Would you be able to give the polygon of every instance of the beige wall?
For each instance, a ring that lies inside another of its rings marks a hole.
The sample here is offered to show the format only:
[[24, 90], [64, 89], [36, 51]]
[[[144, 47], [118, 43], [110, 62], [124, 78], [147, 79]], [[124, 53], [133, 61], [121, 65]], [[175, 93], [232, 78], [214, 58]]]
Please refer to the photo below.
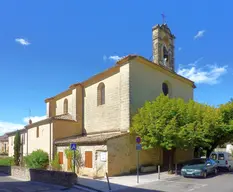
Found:
[[[85, 88], [84, 109], [84, 126], [85, 128], [87, 133], [106, 131], [110, 131], [119, 130], [120, 128], [120, 112], [121, 108], [120, 101], [120, 75], [121, 74], [117, 73], [112, 76], [108, 77], [97, 83], [91, 85]], [[106, 104], [97, 106], [97, 87], [102, 81], [105, 85], [105, 103]]]
[[76, 135], [80, 135], [82, 132], [82, 128], [81, 130], [78, 126], [78, 122], [74, 122], [65, 120], [57, 120], [56, 122], [56, 119], [53, 123], [53, 139], [58, 139], [71, 136]]
[[153, 100], [162, 93], [162, 83], [165, 81], [169, 82], [170, 86], [169, 91], [171, 90], [171, 97], [180, 97], [184, 99], [186, 101], [193, 98], [193, 88], [189, 85], [180, 80], [176, 79], [153, 68], [147, 65], [145, 65], [135, 61], [130, 62], [130, 77], [131, 109], [131, 113], [134, 114], [137, 108], [138, 108], [142, 107], [146, 100]]
[[14, 154], [14, 137], [15, 137], [13, 134], [12, 136], [8, 136], [9, 150], [8, 156], [12, 157]]
[[0, 153], [7, 153], [8, 151], [9, 146], [8, 145], [8, 141], [6, 141], [2, 142], [4, 141], [0, 142]]
[[63, 110], [64, 100], [67, 99], [68, 101], [68, 113], [71, 114], [72, 114], [72, 102], [73, 102], [72, 98], [72, 94], [69, 95], [60, 99], [56, 101], [56, 107], [55, 105], [56, 109], [56, 115], [59, 115], [64, 114]]
[[[82, 162], [82, 166], [79, 170], [79, 175], [87, 176], [95, 178], [98, 177], [104, 177], [107, 170], [107, 161], [108, 156], [107, 153], [107, 149], [106, 145], [98, 145], [94, 146], [79, 146], [79, 150], [81, 153]], [[68, 171], [67, 168], [67, 159], [65, 155], [65, 149], [69, 148], [69, 146], [57, 146], [57, 152], [63, 152], [63, 164], [61, 165], [63, 170], [64, 171]], [[86, 168], [85, 165], [85, 152], [87, 151], [92, 151], [92, 168]], [[106, 161], [101, 161], [100, 157], [100, 153], [102, 152], [106, 153]]]
[[51, 138], [51, 146], [50, 143], [50, 134], [51, 136], [53, 133], [52, 134], [53, 129], [53, 125], [51, 122], [51, 134], [50, 133], [50, 123], [46, 124], [37, 126], [39, 127], [39, 136], [37, 139], [36, 135], [37, 127], [29, 128], [28, 131], [28, 154], [29, 154], [36, 150], [41, 149], [50, 154], [50, 145], [51, 147], [51, 154], [52, 152], [52, 145], [53, 141]]
[[194, 158], [194, 150], [190, 149], [188, 150], [176, 149], [176, 151], [174, 155], [174, 159], [175, 163], [180, 163], [190, 160]]
[[[121, 137], [109, 140], [107, 143], [108, 155], [108, 172], [109, 176], [117, 175], [121, 175], [127, 173], [134, 172], [136, 171], [137, 161], [137, 155], [135, 137], [131, 135], [126, 135]], [[157, 148], [158, 149], [142, 150], [140, 151], [139, 156], [139, 165], [156, 165], [161, 163], [162, 161], [162, 153], [161, 149]], [[124, 156], [124, 160], [122, 159]]]

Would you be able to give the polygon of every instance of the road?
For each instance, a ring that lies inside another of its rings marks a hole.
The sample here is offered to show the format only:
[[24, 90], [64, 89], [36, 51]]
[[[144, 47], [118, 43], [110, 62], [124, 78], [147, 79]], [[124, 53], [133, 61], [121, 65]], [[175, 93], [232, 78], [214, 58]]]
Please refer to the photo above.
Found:
[[65, 187], [54, 185], [44, 184], [46, 183], [33, 182], [17, 180], [9, 176], [0, 173], [0, 192], [34, 192], [38, 191], [43, 192], [59, 192], [63, 191], [70, 192], [84, 192], [84, 190], [79, 190], [74, 188], [68, 189], [65, 188]]
[[221, 173], [217, 176], [211, 176], [205, 179], [177, 177], [169, 180], [163, 181], [157, 181], [145, 184], [146, 185], [139, 185], [135, 188], [130, 188], [118, 191], [119, 192], [211, 192], [215, 191], [228, 192], [232, 192], [233, 190], [233, 173]]

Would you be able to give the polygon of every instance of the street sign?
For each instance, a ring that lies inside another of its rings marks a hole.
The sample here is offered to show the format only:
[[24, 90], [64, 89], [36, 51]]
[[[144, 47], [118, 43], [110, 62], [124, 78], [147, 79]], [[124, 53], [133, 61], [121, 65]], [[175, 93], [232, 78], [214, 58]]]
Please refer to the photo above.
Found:
[[142, 145], [140, 144], [136, 144], [136, 150], [138, 151], [142, 149]]
[[136, 138], [136, 141], [139, 145], [141, 143], [141, 139], [138, 135]]
[[75, 143], [71, 143], [70, 146], [71, 150], [75, 150], [74, 151], [77, 149], [77, 144]]

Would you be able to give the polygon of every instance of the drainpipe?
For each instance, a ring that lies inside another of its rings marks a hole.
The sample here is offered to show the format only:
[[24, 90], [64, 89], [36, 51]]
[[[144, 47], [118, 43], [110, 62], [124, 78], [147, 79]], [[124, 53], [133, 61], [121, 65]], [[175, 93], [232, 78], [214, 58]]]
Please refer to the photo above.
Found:
[[28, 129], [26, 127], [27, 133], [27, 147], [26, 145], [27, 151], [27, 156], [28, 154]]
[[50, 141], [49, 146], [50, 146], [49, 150], [50, 156], [50, 163], [51, 161], [51, 121], [50, 124]]

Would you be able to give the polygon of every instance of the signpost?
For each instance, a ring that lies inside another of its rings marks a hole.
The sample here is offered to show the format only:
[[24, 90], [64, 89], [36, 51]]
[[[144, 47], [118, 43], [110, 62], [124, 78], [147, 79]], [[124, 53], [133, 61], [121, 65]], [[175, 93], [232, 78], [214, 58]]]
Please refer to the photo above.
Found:
[[139, 152], [142, 148], [141, 143], [140, 145], [141, 141], [141, 139], [138, 135], [136, 138], [136, 144], [137, 158], [137, 183], [139, 183]]
[[77, 144], [75, 143], [71, 143], [70, 146], [71, 150], [75, 151], [74, 152], [73, 162], [74, 170], [74, 174], [75, 172], [75, 160], [76, 154]]

